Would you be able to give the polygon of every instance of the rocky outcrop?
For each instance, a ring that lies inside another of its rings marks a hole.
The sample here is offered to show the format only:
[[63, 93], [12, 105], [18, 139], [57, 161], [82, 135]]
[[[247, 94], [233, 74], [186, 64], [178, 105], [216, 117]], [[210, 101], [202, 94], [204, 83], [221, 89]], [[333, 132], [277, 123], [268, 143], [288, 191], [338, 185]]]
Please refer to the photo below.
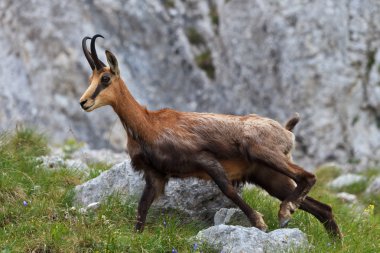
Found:
[[0, 77], [0, 129], [9, 129], [19, 122], [36, 126], [59, 142], [69, 137], [74, 137], [97, 148], [110, 147], [121, 149], [125, 146], [125, 135], [116, 116], [109, 107], [88, 114], [83, 112], [78, 104], [78, 99], [86, 88], [90, 69], [81, 51], [80, 42], [83, 35], [104, 34], [107, 40], [99, 41], [99, 56], [105, 48], [111, 49], [118, 58], [122, 74], [132, 92], [140, 102], [152, 109], [172, 107], [182, 110], [209, 111], [227, 113], [258, 113], [283, 121], [296, 111], [300, 113], [302, 120], [296, 130], [298, 145], [296, 155], [308, 169], [320, 162], [330, 160], [341, 162], [353, 161], [362, 166], [377, 164], [380, 154], [380, 88], [378, 84], [380, 80], [380, 4], [378, 0], [309, 1], [305, 0], [263, 1], [254, 0], [166, 1], [158, 0], [120, 1], [98, 0], [82, 2], [74, 1], [53, 1], [2, 0], [0, 4], [0, 48]]
[[220, 252], [258, 253], [273, 252], [282, 252], [305, 251], [308, 246], [307, 236], [298, 229], [281, 229], [275, 230], [269, 233], [266, 233], [254, 227], [247, 228], [239, 226], [219, 225], [202, 230], [198, 233], [195, 239], [202, 242], [206, 242], [211, 245]]
[[[156, 208], [169, 209], [174, 209], [192, 217], [199, 217], [206, 220], [212, 218], [216, 211], [223, 207], [229, 207], [233, 206], [232, 202], [226, 197], [222, 193], [218, 187], [214, 183], [192, 178], [190, 179], [171, 179], [168, 183], [165, 189], [165, 194], [156, 200], [153, 204]], [[130, 165], [129, 159], [124, 162], [117, 164], [97, 177], [81, 185], [75, 186], [75, 196], [74, 201], [76, 205], [87, 207], [90, 203], [102, 202], [112, 195], [116, 195], [124, 199], [132, 197], [140, 197], [144, 187], [145, 183], [141, 175], [133, 170]]]

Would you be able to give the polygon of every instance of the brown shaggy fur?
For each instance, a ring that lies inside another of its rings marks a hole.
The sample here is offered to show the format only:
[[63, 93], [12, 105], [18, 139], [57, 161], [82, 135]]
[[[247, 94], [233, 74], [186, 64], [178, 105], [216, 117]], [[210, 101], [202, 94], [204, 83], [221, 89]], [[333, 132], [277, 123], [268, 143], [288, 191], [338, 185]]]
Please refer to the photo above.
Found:
[[[150, 111], [140, 105], [132, 96], [120, 77], [116, 58], [107, 50], [107, 60], [110, 66], [94, 70], [90, 80], [90, 86], [81, 99], [81, 105], [87, 112], [104, 105], [111, 105], [119, 117], [125, 128], [128, 135], [128, 142], [127, 149], [132, 161], [133, 168], [144, 173], [146, 185], [139, 204], [136, 227], [139, 232], [143, 230], [146, 217], [149, 208], [154, 199], [162, 193], [169, 178], [175, 177], [180, 178], [195, 177], [207, 180], [213, 180], [225, 195], [231, 199], [247, 216], [253, 225], [263, 230], [267, 228], [261, 214], [247, 205], [235, 191], [232, 182], [247, 182], [254, 183], [265, 189], [268, 193], [282, 201], [279, 213], [280, 226], [285, 226], [296, 209], [300, 208], [312, 214], [323, 223], [328, 232], [338, 237], [342, 236], [335, 221], [330, 207], [307, 196], [310, 189], [316, 181], [315, 176], [292, 162], [291, 153], [294, 146], [294, 135], [291, 131], [299, 120], [298, 114], [289, 120], [284, 127], [276, 121], [253, 114], [240, 116], [205, 113], [183, 112], [167, 109], [156, 111]], [[110, 79], [107, 83], [104, 75], [108, 75]]]

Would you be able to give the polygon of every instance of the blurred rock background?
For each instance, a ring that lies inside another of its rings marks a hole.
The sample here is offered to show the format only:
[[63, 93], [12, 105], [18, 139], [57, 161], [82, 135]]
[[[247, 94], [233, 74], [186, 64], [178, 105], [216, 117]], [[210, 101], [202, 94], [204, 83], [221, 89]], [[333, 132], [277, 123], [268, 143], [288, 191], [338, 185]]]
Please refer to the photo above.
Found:
[[121, 72], [129, 88], [139, 101], [150, 109], [169, 107], [187, 111], [203, 111], [239, 114], [258, 113], [284, 122], [295, 112], [300, 112], [302, 119], [296, 129], [297, 141], [296, 159], [310, 169], [319, 163], [330, 161], [353, 164], [355, 168], [378, 165], [380, 153], [380, 2], [376, 0], [221, 0], [130, 0], [126, 1], [98, 0], [74, 1], [0, 0], [0, 130], [11, 130], [18, 124], [33, 126], [45, 133], [58, 143], [70, 137], [86, 142], [93, 148], [111, 147], [117, 150], [124, 149], [126, 138], [124, 132], [111, 108], [102, 108], [88, 114], [81, 110], [78, 101], [87, 86], [87, 80], [91, 70], [81, 50], [81, 40], [85, 35], [103, 34], [106, 40], [98, 39], [98, 54], [105, 61], [103, 50], [109, 49], [118, 57]]

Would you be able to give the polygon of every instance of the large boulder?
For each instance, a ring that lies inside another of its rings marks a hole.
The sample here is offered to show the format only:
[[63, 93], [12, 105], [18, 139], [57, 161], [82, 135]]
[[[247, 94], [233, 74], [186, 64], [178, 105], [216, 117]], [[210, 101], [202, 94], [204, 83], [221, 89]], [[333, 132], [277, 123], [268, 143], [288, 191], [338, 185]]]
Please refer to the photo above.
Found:
[[307, 236], [298, 229], [281, 229], [275, 230], [269, 233], [266, 233], [254, 227], [246, 228], [246, 227], [227, 225], [216, 225], [218, 226], [213, 226], [201, 231], [196, 235], [195, 240], [202, 242], [206, 242], [211, 245], [220, 252], [258, 253], [277, 252], [304, 252], [308, 246]]
[[122, 198], [125, 197], [132, 196], [141, 195], [144, 187], [144, 182], [142, 176], [138, 173], [133, 170], [130, 165], [130, 159], [123, 162], [115, 165], [110, 169], [102, 173], [97, 177], [75, 187], [75, 197], [74, 201], [76, 205], [85, 206], [89, 205], [90, 203], [99, 202], [104, 200], [111, 195], [116, 194]]
[[[216, 211], [223, 207], [229, 207], [233, 206], [232, 202], [226, 197], [222, 193], [219, 189], [213, 182], [200, 180], [193, 178], [187, 179], [170, 179], [165, 190], [165, 194], [155, 201], [153, 205], [158, 208], [171, 209], [175, 209], [188, 215], [204, 219], [208, 219], [212, 217]], [[129, 157], [126, 161], [115, 165], [110, 169], [102, 173], [97, 177], [81, 185], [75, 186], [75, 205], [86, 206], [92, 203], [104, 201], [108, 197], [115, 194], [124, 199], [134, 196], [140, 196], [145, 185], [142, 175], [134, 171], [131, 167]]]

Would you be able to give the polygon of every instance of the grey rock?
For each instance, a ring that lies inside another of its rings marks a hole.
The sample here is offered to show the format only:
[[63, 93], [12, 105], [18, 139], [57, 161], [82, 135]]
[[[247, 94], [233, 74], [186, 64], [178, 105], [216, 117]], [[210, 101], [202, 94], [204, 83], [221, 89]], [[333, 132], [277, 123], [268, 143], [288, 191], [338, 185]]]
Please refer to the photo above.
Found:
[[94, 203], [90, 203], [87, 207], [87, 209], [96, 209], [100, 206], [100, 202], [92, 202]]
[[78, 212], [81, 214], [87, 214], [88, 210], [86, 208], [82, 207], [83, 208], [79, 208]]
[[109, 149], [103, 149], [93, 150], [86, 146], [86, 147], [80, 149], [76, 151], [70, 156], [74, 159], [76, 159], [82, 161], [82, 162], [87, 164], [100, 163], [100, 162], [112, 165], [123, 162], [124, 161], [128, 159], [128, 158], [127, 154], [123, 153], [117, 153]]
[[65, 166], [70, 169], [74, 169], [82, 171], [87, 171], [89, 169], [87, 165], [88, 164], [86, 164], [79, 160], [71, 159], [67, 159], [65, 162]]
[[91, 203], [96, 202], [100, 202], [104, 200], [113, 194], [116, 194], [122, 198], [135, 195], [141, 195], [144, 185], [143, 177], [139, 173], [134, 172], [130, 165], [130, 161], [128, 160], [126, 161], [115, 165], [110, 169], [103, 172], [97, 177], [88, 181], [81, 185], [75, 186], [75, 204], [82, 206], [87, 206]]
[[158, 199], [153, 205], [160, 208], [171, 209], [175, 209], [181, 211], [181, 212], [193, 217], [198, 217], [207, 220], [212, 219], [218, 210], [223, 207], [231, 207], [235, 206], [220, 190], [215, 184], [214, 182], [201, 180], [194, 178], [189, 178], [185, 179], [170, 179], [165, 190], [165, 194]]
[[[218, 187], [212, 182], [200, 180], [193, 178], [187, 179], [170, 179], [165, 190], [165, 194], [156, 200], [153, 204], [156, 208], [171, 209], [176, 209], [190, 216], [199, 217], [206, 219], [212, 218], [216, 211], [223, 207], [229, 207], [233, 206], [230, 200], [222, 194]], [[75, 204], [82, 206], [86, 206], [93, 202], [99, 202], [104, 201], [109, 195], [116, 194], [123, 199], [133, 196], [140, 196], [145, 185], [142, 175], [136, 172], [131, 168], [129, 159], [124, 162], [115, 165], [110, 169], [102, 173], [97, 177], [81, 185], [75, 186]]]
[[240, 209], [234, 208], [222, 208], [216, 212], [214, 218], [214, 225], [218, 225], [222, 224], [229, 225], [239, 225], [245, 227], [250, 227], [252, 226], [247, 217]]
[[[313, 1], [301, 0], [268, 1], [250, 0], [173, 1], [174, 7], [161, 0], [145, 0], [120, 2], [103, 0], [81, 2], [72, 0], [64, 1], [53, 0], [49, 1], [1, 0], [0, 5], [2, 12], [0, 16], [0, 77], [0, 129], [10, 129], [20, 123], [36, 126], [58, 143], [70, 137], [90, 143], [91, 148], [112, 148], [120, 150], [125, 146], [125, 132], [111, 108], [103, 108], [91, 113], [84, 113], [78, 104], [78, 100], [86, 88], [90, 69], [81, 51], [80, 41], [84, 36], [102, 33], [107, 39], [98, 41], [99, 56], [104, 60], [103, 50], [108, 47], [118, 58], [122, 74], [131, 91], [141, 103], [152, 109], [168, 107], [189, 111], [206, 111], [237, 114], [256, 113], [284, 121], [297, 110], [301, 115], [301, 122], [296, 129], [298, 145], [294, 157], [309, 169], [321, 162], [335, 160], [341, 163], [353, 158], [360, 161], [360, 168], [379, 165], [380, 149], [380, 132], [376, 122], [379, 117], [380, 99], [380, 74], [378, 70], [380, 65], [380, 0]], [[215, 71], [214, 78], [209, 76], [197, 63], [202, 55], [207, 55], [206, 63], [211, 63]], [[197, 43], [192, 40], [188, 32], [191, 27], [204, 39]]]
[[366, 193], [369, 194], [380, 195], [380, 177], [376, 177], [368, 187], [366, 190]]
[[357, 197], [356, 195], [344, 192], [341, 192], [337, 194], [337, 197], [343, 202], [352, 204], [350, 203], [357, 203], [358, 199], [357, 201]]
[[[88, 206], [79, 208], [78, 212], [82, 214], [86, 214], [90, 211], [93, 211], [99, 208], [101, 204], [100, 202], [92, 202], [94, 203], [90, 203]], [[74, 207], [72, 207], [71, 210], [74, 211], [77, 209]]]
[[218, 226], [213, 226], [201, 231], [196, 235], [195, 240], [202, 242], [206, 242], [214, 247], [219, 251], [226, 252], [253, 253], [276, 252], [289, 252], [306, 250], [308, 246], [308, 243], [306, 235], [298, 229], [281, 229], [275, 230], [269, 233], [266, 233], [254, 227], [247, 228], [239, 226], [223, 225], [216, 225]]
[[85, 209], [86, 211], [84, 212], [87, 212], [89, 210], [95, 210], [99, 208], [101, 204], [100, 202], [92, 202], [94, 203], [90, 203]]
[[68, 159], [66, 160], [60, 156], [54, 155], [52, 156], [42, 156], [37, 158], [37, 160], [41, 162], [41, 166], [45, 168], [52, 169], [58, 169], [65, 168], [67, 169], [81, 171], [81, 172], [88, 173], [88, 167], [86, 164], [79, 160], [72, 159]]
[[364, 177], [365, 176], [348, 173], [347, 173], [336, 178], [327, 185], [332, 188], [339, 189], [343, 187], [349, 186], [353, 184], [358, 183], [367, 179]]
[[63, 158], [60, 156], [40, 156], [42, 157], [38, 157], [37, 160], [42, 163], [41, 165], [46, 168], [54, 169], [61, 168], [65, 166], [65, 162]]

